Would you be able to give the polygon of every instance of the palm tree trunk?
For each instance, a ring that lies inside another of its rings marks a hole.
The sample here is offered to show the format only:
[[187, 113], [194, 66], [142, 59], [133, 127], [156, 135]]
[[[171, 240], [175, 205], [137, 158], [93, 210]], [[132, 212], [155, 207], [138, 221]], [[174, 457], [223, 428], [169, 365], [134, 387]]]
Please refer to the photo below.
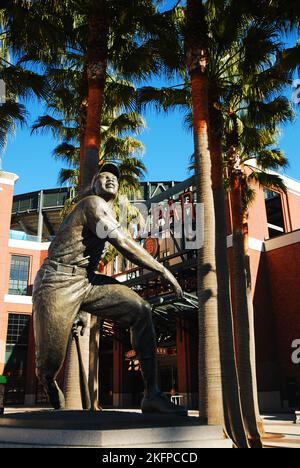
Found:
[[[104, 93], [106, 81], [108, 58], [108, 36], [109, 30], [104, 0], [93, 0], [92, 3], [89, 18], [89, 34], [87, 48], [87, 69], [88, 91], [88, 102], [86, 124], [84, 148], [84, 155], [80, 170], [81, 176], [81, 189], [84, 190], [91, 184], [93, 178], [97, 172], [99, 163], [99, 157], [101, 142], [101, 127], [104, 97]], [[97, 325], [97, 319], [92, 317], [91, 322], [93, 326], [90, 336], [89, 351], [87, 358], [92, 366], [89, 370], [89, 384], [92, 402], [92, 410], [98, 410], [98, 372], [99, 342], [96, 331]]]
[[254, 311], [253, 303], [252, 286], [251, 267], [249, 249], [249, 231], [248, 218], [249, 214], [247, 209], [243, 209], [243, 239], [245, 259], [246, 274], [247, 288], [247, 297], [248, 307], [250, 322], [250, 354], [252, 374], [252, 380], [254, 404], [254, 408], [256, 419], [257, 424], [260, 435], [263, 436], [265, 433], [263, 421], [260, 415], [258, 396], [257, 376], [256, 365], [256, 353], [255, 334]]
[[234, 280], [236, 307], [237, 311], [236, 318], [237, 358], [241, 400], [243, 416], [249, 443], [252, 448], [262, 448], [261, 437], [257, 424], [255, 397], [255, 391], [253, 387], [254, 378], [253, 357], [253, 344], [251, 336], [254, 325], [253, 310], [249, 311], [248, 302], [244, 246], [243, 231], [242, 185], [241, 183], [242, 173], [239, 169], [233, 169], [231, 177], [231, 196], [233, 223], [233, 252], [234, 274]]
[[79, 185], [78, 187], [79, 191], [80, 193], [81, 187], [83, 187], [83, 170], [82, 170], [84, 162], [85, 152], [85, 132], [81, 135], [80, 140], [80, 162], [79, 181]]
[[[105, 84], [108, 59], [108, 30], [107, 17], [105, 13], [104, 0], [92, 0], [89, 18], [89, 31], [87, 47], [87, 63], [86, 68], [88, 93], [87, 102], [83, 103], [84, 109], [84, 119], [83, 129], [80, 141], [80, 184], [81, 192], [88, 188], [92, 180], [98, 169], [101, 140], [100, 130], [101, 126]], [[98, 409], [97, 402], [97, 390], [98, 368], [95, 363], [98, 358], [99, 348], [95, 332], [80, 338], [84, 350], [82, 359], [86, 362], [94, 362], [93, 371], [87, 369], [87, 375], [89, 375], [89, 386], [93, 388], [92, 399], [92, 410]], [[75, 357], [72, 361], [73, 365], [69, 364], [67, 356], [68, 367], [66, 378], [67, 383], [72, 377], [68, 374], [73, 374], [72, 381], [72, 386], [67, 385], [66, 390], [66, 399], [72, 401], [72, 405], [77, 405], [77, 408], [81, 408], [81, 400], [78, 396], [79, 380], [79, 374], [78, 367], [74, 363]], [[74, 356], [74, 344], [70, 343], [69, 356]], [[95, 325], [93, 318], [92, 320], [93, 325]]]
[[230, 281], [228, 259], [226, 213], [225, 202], [224, 173], [222, 149], [222, 122], [221, 113], [215, 106], [216, 100], [210, 106], [211, 125], [210, 138], [210, 145], [212, 168], [212, 181], [216, 222], [216, 264], [218, 287], [218, 304], [219, 322], [221, 369], [222, 373], [222, 385], [224, 408], [224, 418], [226, 431], [237, 447], [247, 447], [247, 440], [243, 421], [239, 391], [239, 386], [235, 355], [233, 324], [230, 288]]
[[209, 147], [209, 107], [208, 103], [209, 87], [209, 82], [207, 74], [207, 41], [205, 11], [201, 0], [187, 0], [187, 30], [186, 43], [187, 63], [191, 78], [193, 111], [194, 117], [194, 137], [196, 168], [196, 179], [198, 200], [204, 207], [204, 245], [198, 252], [198, 285], [199, 307], [199, 402], [200, 418], [209, 424], [223, 424], [223, 407], [220, 356], [217, 293], [216, 259], [215, 244], [215, 226], [214, 205], [211, 174], [211, 161]]
[[81, 172], [82, 189], [85, 189], [91, 182], [98, 169], [100, 145], [100, 133], [106, 78], [108, 58], [108, 29], [107, 18], [104, 5], [104, 0], [93, 0], [89, 18], [89, 34], [87, 48], [87, 67], [88, 89], [88, 101], [87, 118], [85, 140], [84, 159], [81, 163], [80, 173]]
[[[80, 192], [81, 187], [83, 187], [83, 170], [85, 155], [85, 142], [86, 136], [87, 120], [88, 98], [87, 96], [86, 98], [82, 100], [80, 111], [80, 135], [79, 139], [80, 149], [80, 158], [79, 165], [80, 169], [79, 174], [78, 188], [78, 192]], [[85, 75], [86, 87], [86, 92], [88, 88], [87, 77], [87, 72], [85, 69], [84, 77]]]

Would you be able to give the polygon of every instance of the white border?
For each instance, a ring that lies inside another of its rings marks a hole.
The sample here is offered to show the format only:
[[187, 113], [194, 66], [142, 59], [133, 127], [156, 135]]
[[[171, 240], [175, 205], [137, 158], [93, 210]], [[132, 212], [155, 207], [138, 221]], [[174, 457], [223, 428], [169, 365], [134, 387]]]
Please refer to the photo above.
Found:
[[46, 242], [43, 243], [37, 242], [20, 240], [10, 239], [8, 244], [10, 248], [22, 249], [36, 251], [46, 251], [50, 248], [50, 243]]
[[4, 303], [27, 305], [32, 305], [32, 298], [31, 296], [27, 296], [15, 295], [6, 294], [4, 297]]
[[12, 186], [14, 186], [16, 182], [17, 182], [19, 178], [16, 174], [12, 173], [8, 173], [3, 171], [0, 171], [0, 184]]

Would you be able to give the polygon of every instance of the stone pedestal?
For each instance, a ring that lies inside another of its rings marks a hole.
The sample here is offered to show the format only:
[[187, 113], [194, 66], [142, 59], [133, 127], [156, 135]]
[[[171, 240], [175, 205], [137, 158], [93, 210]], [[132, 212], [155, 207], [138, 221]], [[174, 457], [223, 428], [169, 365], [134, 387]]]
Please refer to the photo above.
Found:
[[153, 415], [144, 415], [139, 412], [126, 412], [106, 411], [99, 413], [76, 411], [66, 411], [60, 412], [46, 411], [21, 414], [10, 414], [0, 418], [0, 447], [62, 447], [71, 448], [75, 447], [100, 448], [232, 448], [232, 442], [225, 439], [221, 427], [200, 425], [198, 418], [188, 417]]

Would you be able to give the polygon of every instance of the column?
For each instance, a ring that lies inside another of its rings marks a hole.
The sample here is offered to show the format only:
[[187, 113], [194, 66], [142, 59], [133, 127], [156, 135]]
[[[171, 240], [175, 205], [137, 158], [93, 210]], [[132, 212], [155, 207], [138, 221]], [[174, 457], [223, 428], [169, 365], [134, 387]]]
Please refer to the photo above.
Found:
[[197, 366], [198, 360], [197, 333], [197, 324], [192, 321], [179, 318], [177, 324], [177, 358], [178, 380], [178, 393], [184, 396], [184, 404], [191, 409], [197, 407], [198, 399], [198, 370]]
[[0, 374], [4, 371], [5, 356], [6, 340], [8, 316], [6, 312], [3, 312], [4, 308], [4, 297], [8, 292], [10, 265], [10, 259], [8, 249], [9, 237], [11, 222], [11, 217], [14, 187], [14, 186], [18, 178], [15, 174], [0, 171], [0, 253], [1, 251], [0, 260], [0, 321], [1, 325], [0, 330]]
[[123, 362], [124, 358], [123, 347], [121, 340], [121, 336], [119, 331], [115, 330], [114, 338], [113, 343], [113, 404], [114, 408], [121, 408], [123, 405], [123, 392], [122, 394], [123, 388]]

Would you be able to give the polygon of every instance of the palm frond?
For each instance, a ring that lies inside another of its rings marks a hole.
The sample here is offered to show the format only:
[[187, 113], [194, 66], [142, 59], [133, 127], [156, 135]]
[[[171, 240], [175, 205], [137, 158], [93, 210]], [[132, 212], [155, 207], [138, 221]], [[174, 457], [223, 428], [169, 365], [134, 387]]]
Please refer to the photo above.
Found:
[[288, 161], [285, 156], [284, 152], [278, 149], [272, 149], [268, 150], [262, 150], [258, 153], [256, 158], [257, 164], [260, 169], [264, 171], [274, 169], [272, 170], [276, 170], [288, 167]]
[[79, 170], [77, 169], [61, 169], [59, 173], [58, 180], [59, 187], [65, 185], [77, 187], [79, 182]]
[[70, 165], [77, 165], [79, 164], [80, 156], [80, 148], [77, 147], [67, 142], [63, 142], [55, 148], [53, 152], [53, 156], [57, 159], [67, 162]]
[[22, 105], [13, 101], [7, 100], [6, 102], [0, 105], [0, 148], [4, 149], [6, 145], [8, 136], [9, 134], [14, 133], [16, 126], [16, 122], [23, 126], [26, 122], [26, 117], [27, 115], [25, 107]]
[[64, 126], [64, 123], [62, 119], [56, 119], [53, 117], [49, 115], [39, 117], [32, 126], [32, 130], [31, 132], [32, 134], [38, 132], [38, 131], [44, 133], [50, 131], [52, 132], [55, 137], [59, 137]]
[[287, 188], [283, 180], [279, 175], [267, 173], [268, 172], [258, 171], [253, 171], [249, 176], [248, 178], [250, 182], [254, 181], [259, 184], [260, 187], [272, 190], [276, 189], [281, 191], [285, 194], [287, 192]]
[[[120, 137], [126, 133], [130, 132], [136, 134], [141, 133], [145, 128], [146, 124], [144, 120], [141, 115], [135, 112], [125, 113], [120, 115], [113, 119], [111, 123], [109, 123], [108, 133], [112, 133], [118, 135]], [[103, 119], [103, 125], [105, 125], [105, 119]]]
[[138, 89], [137, 98], [138, 107], [141, 111], [149, 107], [153, 106], [157, 112], [162, 111], [166, 112], [171, 111], [179, 107], [190, 108], [191, 106], [191, 95], [190, 90], [186, 89], [162, 88], [156, 88], [148, 86]]
[[271, 127], [275, 127], [280, 124], [288, 122], [293, 120], [295, 115], [291, 102], [283, 96], [279, 96], [274, 100], [270, 102], [250, 102], [247, 108], [247, 120], [257, 126]]
[[128, 137], [122, 138], [114, 136], [109, 136], [104, 144], [103, 153], [103, 158], [108, 160], [115, 159], [123, 159], [129, 156], [129, 155], [138, 154], [142, 155], [144, 152], [144, 145], [139, 141], [132, 137]]

